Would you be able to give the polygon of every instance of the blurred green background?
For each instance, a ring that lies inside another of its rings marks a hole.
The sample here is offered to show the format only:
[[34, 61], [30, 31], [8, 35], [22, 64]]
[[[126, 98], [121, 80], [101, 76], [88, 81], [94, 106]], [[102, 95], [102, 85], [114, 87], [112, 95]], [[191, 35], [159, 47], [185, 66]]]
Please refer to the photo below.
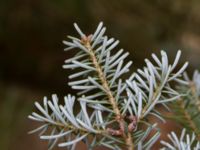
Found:
[[41, 101], [44, 95], [50, 96], [53, 93], [57, 93], [60, 97], [72, 91], [67, 87], [67, 79], [68, 71], [62, 69], [62, 65], [65, 59], [69, 57], [70, 52], [63, 52], [64, 45], [60, 42], [67, 37], [65, 35], [77, 35], [73, 27], [73, 23], [77, 22], [84, 31], [89, 34], [93, 32], [100, 21], [103, 21], [107, 28], [107, 34], [121, 41], [120, 46], [130, 52], [130, 58], [134, 63], [133, 70], [144, 65], [143, 59], [150, 56], [152, 52], [157, 53], [163, 48], [167, 51], [171, 60], [173, 59], [178, 49], [183, 51], [182, 63], [187, 60], [191, 63], [188, 70], [191, 74], [195, 68], [200, 68], [200, 12], [200, 0], [150, 0], [108, 0], [49, 0], [1, 0], [0, 3], [0, 134], [0, 150], [41, 150], [46, 149], [46, 143], [40, 141], [36, 135], [27, 135], [27, 131], [35, 127], [35, 124], [27, 119], [27, 115], [34, 109], [33, 104], [35, 100]]

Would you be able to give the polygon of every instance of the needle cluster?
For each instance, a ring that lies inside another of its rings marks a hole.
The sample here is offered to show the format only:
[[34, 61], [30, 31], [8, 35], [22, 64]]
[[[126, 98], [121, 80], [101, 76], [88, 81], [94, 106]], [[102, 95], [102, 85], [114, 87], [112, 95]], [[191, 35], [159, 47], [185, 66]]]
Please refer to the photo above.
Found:
[[[78, 142], [84, 142], [88, 149], [93, 149], [98, 146], [104, 146], [111, 149], [126, 149], [130, 150], [137, 149], [150, 149], [154, 143], [158, 141], [160, 134], [161, 134], [156, 122], [150, 122], [148, 117], [152, 116], [164, 122], [167, 120], [158, 110], [156, 106], [162, 106], [167, 109], [170, 109], [168, 105], [180, 99], [184, 96], [183, 92], [178, 91], [174, 84], [183, 87], [188, 87], [190, 83], [183, 74], [188, 65], [188, 61], [178, 68], [181, 51], [178, 51], [174, 59], [173, 63], [170, 63], [166, 52], [161, 50], [161, 56], [152, 54], [152, 60], [145, 59], [146, 65], [141, 69], [139, 69], [135, 72], [131, 72], [132, 61], [126, 60], [129, 53], [124, 51], [123, 49], [117, 50], [118, 41], [105, 35], [106, 29], [101, 22], [94, 33], [90, 35], [85, 35], [75, 22], [74, 26], [80, 37], [68, 36], [69, 41], [62, 41], [66, 46], [65, 51], [75, 50], [76, 54], [73, 57], [66, 59], [63, 68], [70, 69], [69, 81], [68, 85], [78, 93], [74, 96], [68, 94], [61, 103], [56, 95], [52, 95], [51, 101], [45, 96], [42, 104], [35, 102], [38, 112], [33, 112], [28, 118], [41, 123], [40, 127], [29, 133], [39, 132], [40, 138], [49, 141], [49, 149], [51, 149], [56, 145], [74, 150]], [[185, 130], [181, 139], [172, 145], [162, 141], [162, 144], [169, 148], [176, 146], [178, 142], [184, 142]], [[75, 104], [79, 104], [80, 111], [75, 110]], [[193, 135], [191, 141], [189, 138], [189, 145], [192, 145], [194, 137]], [[188, 145], [188, 140], [180, 146]], [[199, 92], [200, 86], [196, 86]], [[177, 139], [173, 132], [173, 138]], [[197, 143], [196, 147], [200, 146]]]

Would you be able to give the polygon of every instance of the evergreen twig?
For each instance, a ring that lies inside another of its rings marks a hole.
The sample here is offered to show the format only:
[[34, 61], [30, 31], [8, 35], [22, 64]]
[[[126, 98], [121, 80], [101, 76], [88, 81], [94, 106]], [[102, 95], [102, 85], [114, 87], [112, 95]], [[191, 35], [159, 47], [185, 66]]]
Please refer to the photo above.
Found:
[[[181, 87], [187, 87], [189, 81], [183, 77], [183, 73], [188, 66], [188, 62], [184, 63], [182, 67], [176, 71], [182, 51], [178, 51], [173, 63], [169, 63], [168, 57], [166, 51], [161, 51], [161, 58], [152, 53], [153, 63], [149, 59], [145, 59], [146, 65], [143, 69], [139, 69], [131, 74], [127, 79], [122, 78], [124, 74], [129, 72], [132, 61], [127, 62], [126, 59], [129, 53], [124, 53], [123, 48], [116, 52], [114, 50], [120, 41], [104, 36], [106, 29], [101, 21], [93, 35], [86, 36], [75, 22], [74, 26], [80, 37], [80, 38], [69, 36], [70, 41], [63, 41], [64, 44], [68, 46], [65, 51], [75, 49], [79, 51], [73, 57], [66, 60], [63, 68], [72, 70], [69, 79], [69, 86], [73, 89], [77, 91], [76, 97], [69, 94], [70, 95], [64, 97], [64, 104], [60, 106], [57, 95], [52, 95], [52, 100], [49, 100], [45, 97], [41, 106], [38, 102], [34, 103], [39, 111], [38, 113], [33, 112], [29, 118], [42, 124], [40, 127], [30, 132], [31, 133], [40, 132], [40, 138], [49, 141], [49, 149], [51, 149], [56, 145], [70, 149], [75, 149], [77, 143], [83, 141], [89, 150], [101, 145], [111, 149], [126, 149], [130, 150], [137, 149], [150, 149], [159, 138], [160, 132], [156, 123], [149, 122], [148, 117], [152, 115], [164, 122], [165, 120], [155, 106], [162, 105], [168, 109], [168, 103], [176, 101], [182, 97], [182, 91], [180, 91], [173, 86], [175, 84]], [[75, 103], [80, 103], [80, 111], [74, 113], [74, 107]], [[185, 145], [193, 143], [194, 135], [191, 142], [187, 140]], [[171, 148], [166, 142], [162, 142], [166, 147]], [[185, 117], [190, 120], [189, 115], [185, 113]], [[174, 139], [178, 138], [172, 133]], [[192, 122], [190, 122], [192, 127]]]

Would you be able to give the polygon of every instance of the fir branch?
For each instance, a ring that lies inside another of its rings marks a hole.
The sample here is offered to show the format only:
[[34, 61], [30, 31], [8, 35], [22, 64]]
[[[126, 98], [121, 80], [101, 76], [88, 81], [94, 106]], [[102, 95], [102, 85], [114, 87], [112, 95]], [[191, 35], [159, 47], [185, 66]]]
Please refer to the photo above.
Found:
[[[188, 85], [184, 86], [178, 86], [177, 89], [179, 91], [185, 95], [181, 97], [179, 101], [175, 101], [171, 106], [173, 111], [173, 116], [169, 117], [170, 119], [174, 119], [178, 121], [185, 129], [186, 127], [188, 131], [193, 132], [195, 133], [197, 138], [200, 140], [200, 130], [199, 125], [200, 127], [200, 121], [199, 117], [200, 113], [199, 105], [200, 99], [199, 100], [200, 93], [199, 95], [200, 80], [200, 76], [198, 72], [199, 71], [195, 71], [192, 79], [191, 81], [185, 72], [185, 78], [189, 83]], [[175, 116], [177, 117], [172, 117]]]
[[[110, 90], [115, 86], [112, 86], [116, 79], [118, 75], [118, 74], [122, 74], [127, 71], [127, 70], [131, 63], [127, 64], [124, 69], [120, 69], [122, 66], [119, 67], [119, 64], [117, 67], [117, 72], [114, 74], [109, 74], [109, 70], [106, 68], [112, 68], [117, 65], [116, 61], [113, 60], [118, 59], [116, 55], [111, 58], [110, 55], [110, 51], [119, 43], [118, 41], [114, 42], [111, 46], [106, 49], [106, 45], [112, 44], [108, 41], [113, 41], [112, 39], [108, 40], [107, 37], [102, 37], [104, 32], [105, 32], [105, 28], [102, 28], [102, 23], [100, 23], [96, 31], [93, 36], [83, 37], [82, 36], [81, 43], [77, 44], [88, 54], [89, 54], [93, 67], [90, 66], [84, 67], [82, 68], [90, 69], [97, 72], [100, 81], [98, 84], [97, 80], [91, 77], [88, 78], [90, 83], [99, 88], [107, 95], [108, 100], [111, 105], [113, 109], [114, 114], [119, 127], [118, 131], [123, 137], [128, 145], [130, 145], [130, 149], [133, 149], [133, 143], [129, 142], [132, 141], [130, 133], [125, 133], [125, 122], [123, 117], [118, 106], [117, 101], [113, 94], [114, 93]], [[102, 42], [103, 45], [99, 47], [96, 51], [93, 50], [97, 43], [101, 43], [100, 40], [104, 41]], [[109, 83], [107, 78], [106, 75], [110, 75], [108, 76], [113, 78], [110, 80], [113, 82]], [[99, 58], [99, 61], [96, 55], [99, 50], [101, 50]], [[120, 65], [122, 65], [122, 61], [125, 57], [124, 56], [120, 58], [121, 60]], [[100, 63], [104, 63], [105, 61], [105, 65], [103, 68], [100, 64]], [[80, 67], [82, 63], [78, 63]], [[76, 86], [72, 86], [72, 88], [78, 87]], [[72, 61], [73, 64], [76, 61]], [[79, 86], [77, 89], [81, 89]], [[94, 67], [96, 69], [91, 69]], [[89, 97], [85, 97], [86, 99]], [[102, 50], [100, 49], [99, 48], [102, 48]], [[83, 92], [86, 93], [87, 91]], [[93, 37], [96, 36], [96, 38]], [[94, 41], [93, 43], [91, 42]]]
[[[153, 111], [152, 113], [152, 111], [156, 105], [161, 104], [165, 106], [165, 103], [170, 102], [176, 100], [181, 97], [180, 93], [173, 89], [170, 83], [173, 81], [184, 84], [188, 85], [188, 82], [183, 79], [181, 79], [183, 71], [184, 71], [188, 64], [187, 62], [183, 65], [179, 71], [175, 73], [173, 72], [176, 67], [177, 64], [181, 54], [181, 51], [178, 51], [178, 52], [175, 59], [173, 64], [171, 65], [168, 64], [168, 60], [167, 55], [164, 51], [161, 51], [161, 55], [162, 57], [160, 62], [159, 58], [154, 54], [152, 54], [153, 59], [154, 59], [157, 64], [157, 66], [152, 64], [149, 60], [146, 59], [146, 61], [147, 67], [144, 67], [144, 71], [139, 69], [135, 74], [134, 72], [132, 79], [127, 80], [128, 87], [127, 90], [128, 95], [135, 101], [131, 101], [133, 113], [136, 113], [139, 121], [146, 117], [146, 116], [151, 113], [156, 115], [154, 116], [157, 116], [155, 112]], [[138, 106], [138, 108], [135, 107]], [[139, 101], [136, 100], [138, 99]]]
[[172, 134], [168, 134], [168, 138], [169, 138], [171, 143], [165, 142], [166, 141], [161, 141], [161, 144], [166, 147], [164, 147], [160, 150], [169, 150], [167, 149], [174, 150], [199, 150], [200, 148], [200, 142], [195, 140], [195, 137], [196, 139], [194, 132], [191, 137], [189, 134], [186, 134], [186, 130], [184, 129], [183, 128], [181, 135], [179, 139], [178, 136], [173, 132], [170, 133]]
[[178, 100], [180, 101], [177, 101], [179, 108], [180, 106], [180, 111], [182, 111], [184, 115], [184, 122], [187, 122], [190, 128], [191, 128], [191, 132], [192, 130], [196, 135], [199, 140], [200, 140], [200, 134], [198, 126], [196, 124], [192, 118], [192, 117], [188, 111], [186, 106], [185, 108], [185, 103], [184, 105], [183, 100]]
[[[131, 75], [128, 79], [122, 80], [123, 75], [129, 71], [132, 61], [124, 63], [128, 53], [124, 53], [123, 48], [116, 53], [112, 53], [120, 41], [104, 36], [106, 29], [101, 22], [93, 34], [86, 36], [76, 24], [73, 25], [81, 38], [67, 36], [72, 41], [63, 41], [64, 44], [68, 46], [65, 51], [75, 49], [79, 50], [73, 57], [66, 60], [62, 68], [72, 69], [72, 74], [69, 76], [70, 82], [67, 84], [77, 91], [77, 99], [73, 96], [69, 95], [64, 98], [65, 105], [58, 105], [58, 98], [54, 95], [51, 101], [47, 101], [47, 97], [43, 101], [43, 106], [36, 102], [36, 106], [40, 113], [33, 113], [28, 117], [35, 121], [41, 122], [43, 125], [30, 133], [40, 131], [42, 139], [49, 140], [51, 149], [60, 139], [65, 138], [63, 143], [58, 144], [58, 146], [74, 149], [79, 140], [84, 142], [90, 150], [96, 146], [101, 145], [113, 149], [120, 149], [125, 148], [129, 150], [138, 149], [150, 149], [160, 136], [160, 132], [155, 123], [148, 123], [147, 115], [152, 115], [160, 119], [164, 122], [165, 120], [155, 108], [155, 106], [161, 104], [167, 108], [166, 103], [177, 100], [182, 95], [171, 86], [171, 81], [183, 84], [187, 84], [186, 80], [182, 79], [182, 74], [188, 65], [187, 61], [177, 72], [174, 71], [177, 65], [181, 55], [181, 51], [178, 51], [173, 64], [169, 64], [168, 58], [166, 52], [161, 51], [161, 60], [154, 53], [152, 56], [156, 64], [151, 63], [149, 60], [145, 59], [146, 65], [143, 70], [139, 69]], [[79, 101], [80, 107], [79, 113], [73, 113], [75, 100]], [[52, 127], [50, 135], [43, 135], [50, 127]], [[152, 131], [155, 131], [151, 137], [147, 138]], [[91, 111], [88, 113], [89, 106]]]
[[[71, 140], [67, 142], [59, 144], [60, 147], [67, 146], [69, 146], [68, 149], [72, 144], [74, 148], [76, 144], [76, 143], [84, 138], [89, 135], [93, 135], [93, 134], [106, 136], [106, 134], [108, 134], [104, 129], [103, 123], [104, 125], [103, 119], [100, 125], [97, 120], [101, 120], [102, 116], [97, 112], [99, 111], [95, 111], [89, 117], [88, 113], [86, 111], [86, 106], [84, 102], [81, 102], [81, 106], [82, 108], [80, 112], [75, 116], [73, 112], [74, 107], [75, 97], [68, 95], [65, 99], [65, 104], [64, 106], [60, 105], [59, 107], [58, 103], [58, 99], [56, 95], [52, 95], [52, 97], [53, 101], [48, 101], [46, 97], [45, 96], [43, 102], [43, 106], [42, 107], [39, 103], [35, 102], [35, 104], [39, 111], [40, 111], [41, 115], [35, 112], [30, 115], [29, 116], [30, 119], [38, 121], [44, 124], [46, 124], [30, 132], [31, 133], [40, 132], [41, 136], [40, 137], [41, 139], [48, 140], [53, 140], [57, 141], [60, 138], [67, 136], [72, 137], [78, 133], [79, 133], [79, 135], [75, 137], [78, 138], [72, 142]], [[48, 129], [52, 129], [52, 134], [50, 135], [41, 135], [48, 130]]]
[[193, 77], [192, 82], [191, 80], [189, 85], [191, 89], [191, 93], [194, 98], [194, 104], [197, 108], [200, 114], [200, 97], [199, 99], [200, 95], [200, 73], [196, 70], [193, 75]]
[[108, 82], [102, 70], [102, 68], [99, 64], [95, 55], [90, 44], [90, 40], [89, 42], [88, 39], [84, 39], [85, 43], [84, 42], [85, 47], [89, 50], [90, 54], [90, 56], [95, 67], [98, 73], [98, 75], [101, 81], [103, 87], [108, 97], [108, 99], [115, 113], [117, 122], [119, 123], [120, 131], [122, 131], [122, 134], [125, 139], [127, 145], [129, 150], [133, 150], [134, 149], [132, 136], [131, 135], [129, 132], [128, 135], [126, 135], [125, 130], [124, 120], [121, 113], [116, 100], [114, 97], [108, 84]]

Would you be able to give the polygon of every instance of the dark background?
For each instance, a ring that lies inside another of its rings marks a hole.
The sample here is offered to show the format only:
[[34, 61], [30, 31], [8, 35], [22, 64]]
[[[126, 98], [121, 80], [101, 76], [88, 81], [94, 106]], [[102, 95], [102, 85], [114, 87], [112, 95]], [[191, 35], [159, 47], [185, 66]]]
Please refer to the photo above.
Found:
[[190, 63], [188, 70], [192, 75], [193, 70], [200, 68], [200, 0], [153, 0], [149, 1], [145, 0], [92, 0], [1, 0], [0, 3], [0, 150], [11, 150], [15, 149], [22, 150], [39, 150], [46, 149], [46, 143], [40, 141], [37, 135], [27, 135], [27, 131], [35, 127], [35, 124], [27, 119], [27, 115], [34, 109], [33, 104], [35, 100], [41, 101], [44, 95], [49, 96], [53, 93], [57, 93], [60, 97], [72, 91], [67, 87], [67, 79], [68, 71], [62, 69], [62, 65], [65, 59], [69, 57], [70, 52], [63, 52], [64, 47], [61, 41], [68, 35], [77, 35], [73, 27], [73, 23], [77, 22], [84, 32], [89, 34], [93, 32], [100, 21], [103, 21], [107, 28], [107, 34], [121, 41], [120, 46], [130, 53], [130, 58], [134, 63], [132, 70], [142, 66], [144, 58], [149, 57], [152, 52], [157, 53], [162, 49], [166, 50], [171, 61], [179, 48], [183, 53], [181, 62], [188, 60]]

